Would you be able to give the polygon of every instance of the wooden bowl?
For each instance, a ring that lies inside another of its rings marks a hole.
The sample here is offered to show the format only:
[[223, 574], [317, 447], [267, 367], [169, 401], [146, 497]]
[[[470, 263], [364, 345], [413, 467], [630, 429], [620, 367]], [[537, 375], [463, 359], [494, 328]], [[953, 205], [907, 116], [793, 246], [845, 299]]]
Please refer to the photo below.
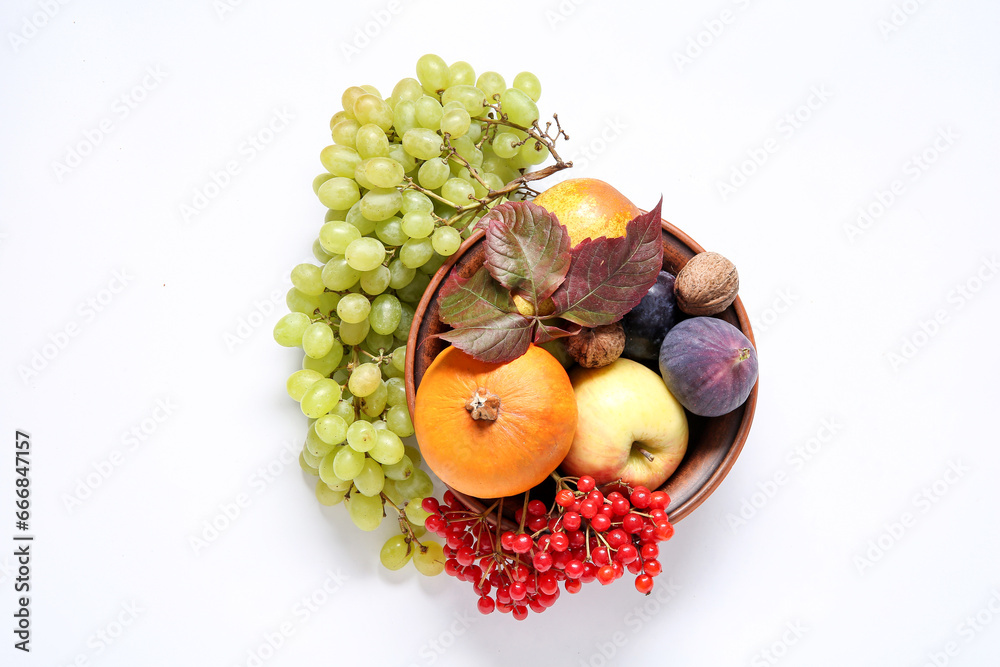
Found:
[[[734, 411], [720, 417], [706, 418], [687, 413], [690, 433], [687, 451], [679, 467], [660, 489], [668, 493], [672, 501], [667, 509], [672, 522], [678, 521], [692, 512], [718, 487], [737, 459], [749, 434], [756, 404], [758, 388], [756, 383], [746, 402]], [[485, 252], [484, 233], [480, 230], [466, 240], [458, 251], [435, 274], [416, 310], [408, 341], [405, 370], [406, 391], [409, 410], [413, 415], [416, 389], [431, 362], [448, 345], [442, 339], [428, 337], [451, 329], [440, 320], [437, 296], [443, 282], [453, 268], [463, 277], [470, 277], [484, 264]], [[686, 234], [667, 221], [662, 220], [663, 269], [676, 275], [691, 257], [705, 250]], [[738, 297], [731, 306], [717, 316], [740, 329], [753, 344], [754, 340], [750, 323], [741, 301]], [[481, 500], [457, 494], [470, 508], [481, 511], [487, 506]], [[506, 503], [511, 514], [520, 502]]]

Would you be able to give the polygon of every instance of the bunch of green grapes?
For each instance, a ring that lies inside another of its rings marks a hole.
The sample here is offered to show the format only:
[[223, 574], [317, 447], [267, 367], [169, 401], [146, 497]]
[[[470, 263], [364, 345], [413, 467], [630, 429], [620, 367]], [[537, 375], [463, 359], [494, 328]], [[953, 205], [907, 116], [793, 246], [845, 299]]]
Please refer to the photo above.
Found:
[[407, 405], [403, 376], [407, 338], [416, 307], [435, 271], [457, 250], [476, 222], [494, 204], [516, 195], [519, 175], [547, 158], [552, 145], [537, 128], [540, 85], [533, 73], [518, 73], [511, 88], [496, 71], [477, 75], [467, 62], [448, 65], [437, 55], [424, 55], [416, 65], [417, 78], [402, 78], [386, 99], [372, 86], [349, 87], [342, 95], [343, 109], [331, 118], [332, 143], [319, 156], [325, 171], [314, 179], [313, 190], [327, 210], [312, 251], [320, 265], [305, 263], [294, 267], [286, 300], [290, 312], [275, 325], [274, 338], [280, 345], [304, 349], [303, 367], [287, 379], [287, 391], [310, 421], [299, 463], [305, 471], [317, 476], [316, 497], [324, 506], [345, 503], [352, 521], [364, 531], [377, 529], [388, 507], [397, 513], [401, 531], [384, 544], [380, 560], [391, 569], [398, 569], [412, 558], [419, 571], [436, 575], [443, 567], [440, 544], [418, 541], [425, 532], [420, 499], [433, 493], [433, 481], [420, 466], [419, 452], [402, 441], [414, 432]]

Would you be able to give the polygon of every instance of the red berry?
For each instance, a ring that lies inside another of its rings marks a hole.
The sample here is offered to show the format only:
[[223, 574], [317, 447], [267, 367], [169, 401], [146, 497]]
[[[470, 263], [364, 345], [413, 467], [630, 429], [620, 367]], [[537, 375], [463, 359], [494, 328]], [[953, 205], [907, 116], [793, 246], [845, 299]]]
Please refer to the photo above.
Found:
[[631, 507], [629, 501], [623, 498], [613, 500], [611, 504], [613, 514], [617, 516], [625, 516], [629, 511]]
[[436, 534], [441, 535], [444, 531], [446, 527], [446, 522], [440, 515], [432, 514], [425, 519], [425, 528], [429, 531]]
[[545, 572], [553, 567], [553, 560], [552, 555], [546, 552], [539, 551], [534, 554], [532, 558], [532, 563], [536, 571], [540, 573]]
[[528, 615], [528, 610], [523, 606], [518, 605], [513, 607], [512, 611], [512, 615], [515, 619], [520, 621], [526, 619]]
[[555, 575], [555, 573], [550, 571], [539, 575], [538, 579], [537, 588], [542, 594], [551, 595], [558, 591], [558, 580]]
[[585, 570], [580, 580], [585, 583], [589, 583], [596, 579], [597, 572], [598, 570], [598, 566], [590, 562], [586, 562], [584, 565]]
[[641, 594], [648, 595], [651, 591], [654, 583], [652, 577], [646, 574], [640, 574], [635, 581], [635, 587]]
[[562, 489], [556, 494], [555, 503], [561, 507], [566, 508], [573, 504], [575, 497], [574, 493], [568, 489]]
[[493, 588], [492, 585], [488, 579], [484, 580], [475, 582], [473, 588], [476, 593], [481, 596], [487, 596]]
[[643, 569], [646, 574], [652, 577], [654, 577], [661, 573], [662, 567], [659, 561], [654, 558], [646, 560], [643, 565]]
[[589, 492], [595, 488], [596, 484], [595, 480], [592, 476], [584, 475], [579, 478], [577, 485], [578, 490], [585, 493]]
[[446, 560], [445, 569], [446, 574], [457, 577], [459, 573], [459, 569], [460, 567], [456, 559], [450, 558]]
[[659, 548], [657, 544], [653, 543], [642, 544], [641, 552], [640, 552], [643, 559], [645, 560], [657, 558], [659, 554]]
[[586, 545], [587, 539], [585, 533], [581, 531], [574, 531], [567, 534], [569, 541], [570, 547], [581, 547]]
[[547, 508], [545, 504], [540, 500], [531, 500], [528, 504], [528, 512], [529, 516], [542, 516], [547, 512]]
[[450, 505], [460, 505], [460, 504], [457, 498], [451, 490], [447, 490], [444, 494], [443, 497], [445, 504]]
[[527, 528], [533, 533], [547, 528], [549, 523], [547, 517], [543, 516], [536, 516], [530, 518], [526, 523]]
[[568, 511], [563, 516], [563, 527], [568, 531], [575, 531], [581, 527], [581, 516], [578, 512]]
[[518, 580], [510, 585], [509, 590], [509, 594], [512, 600], [517, 601], [523, 600], [527, 594], [526, 585]]
[[644, 486], [637, 486], [630, 495], [631, 504], [638, 509], [643, 509], [648, 507], [651, 499], [651, 492]]
[[510, 590], [508, 585], [502, 585], [497, 588], [496, 595], [496, 599], [498, 606], [502, 603], [505, 604], [510, 604], [511, 602]]
[[665, 510], [661, 509], [654, 509], [650, 511], [650, 517], [651, 521], [655, 524], [669, 519], [667, 514]]
[[605, 501], [605, 497], [601, 491], [595, 489], [589, 492], [587, 496], [587, 500], [589, 500], [599, 505], [603, 505]]
[[514, 553], [523, 554], [529, 552], [533, 546], [533, 541], [529, 534], [520, 533], [517, 534], [512, 542], [511, 549]]
[[633, 574], [639, 574], [643, 572], [643, 567], [642, 563], [639, 559], [635, 559], [627, 564], [626, 567], [627, 571]]
[[465, 566], [471, 565], [475, 559], [475, 554], [471, 548], [467, 546], [463, 546], [457, 550], [455, 558], [460, 565]]
[[553, 550], [557, 552], [564, 552], [569, 547], [570, 543], [569, 539], [565, 533], [558, 532], [560, 533], [553, 533], [550, 540], [550, 545]]
[[674, 535], [674, 529], [671, 523], [661, 523], [656, 526], [655, 531], [656, 538], [661, 541], [669, 540]]
[[612, 567], [615, 575], [615, 579], [621, 578], [625, 572], [625, 568], [623, 564], [616, 560], [611, 563], [610, 567]]
[[512, 551], [513, 545], [513, 541], [515, 537], [515, 533], [511, 531], [506, 531], [501, 534], [501, 547], [506, 550]]
[[536, 613], [541, 613], [546, 610], [546, 606], [538, 599], [533, 598], [529, 600], [529, 606], [530, 610]]
[[580, 560], [574, 559], [566, 563], [564, 570], [568, 579], [579, 579], [584, 574], [584, 565]]
[[577, 579], [570, 579], [565, 582], [565, 588], [568, 593], [574, 594], [579, 592], [582, 588], [582, 584], [581, 580]]
[[645, 523], [644, 518], [634, 513], [626, 513], [622, 519], [622, 529], [629, 534], [635, 534], [641, 531]]
[[660, 491], [656, 491], [651, 494], [649, 507], [652, 509], [664, 509], [669, 505], [670, 499], [667, 493]]
[[611, 563], [610, 553], [607, 547], [601, 546], [591, 551], [591, 559], [594, 564], [599, 565], [607, 565]]
[[541, 605], [546, 608], [550, 607], [554, 605], [559, 596], [559, 590], [557, 586], [555, 593], [551, 594], [540, 593], [537, 598]]
[[496, 609], [503, 613], [508, 613], [512, 611], [512, 607], [509, 602], [507, 603], [502, 603], [499, 599], [496, 603]]
[[597, 515], [599, 508], [598, 504], [588, 499], [581, 503], [579, 512], [584, 518], [591, 519]]
[[438, 500], [432, 496], [429, 496], [424, 498], [421, 502], [421, 506], [425, 511], [430, 513], [435, 514], [439, 513], [440, 509]]
[[611, 520], [606, 514], [599, 514], [591, 519], [591, 525], [597, 532], [603, 532], [609, 529], [611, 525]]
[[617, 528], [608, 532], [606, 539], [610, 547], [617, 548], [626, 543], [629, 542], [629, 536], [621, 529]]
[[494, 600], [488, 596], [484, 596], [479, 599], [477, 605], [478, 609], [483, 615], [492, 613], [497, 608]]
[[624, 564], [630, 563], [638, 558], [638, 550], [630, 543], [620, 545], [614, 559]]
[[597, 580], [603, 585], [609, 585], [615, 578], [615, 571], [612, 565], [604, 565], [597, 571]]
[[650, 524], [646, 524], [639, 533], [640, 541], [643, 543], [652, 543], [657, 540], [656, 533], [656, 526]]

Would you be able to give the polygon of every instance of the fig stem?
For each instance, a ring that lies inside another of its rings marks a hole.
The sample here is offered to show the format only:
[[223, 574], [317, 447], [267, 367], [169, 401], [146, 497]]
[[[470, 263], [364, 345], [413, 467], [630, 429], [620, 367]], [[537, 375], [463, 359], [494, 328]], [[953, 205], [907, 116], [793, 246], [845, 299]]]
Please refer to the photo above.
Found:
[[745, 347], [739, 350], [738, 361], [743, 361], [747, 360], [750, 356], [750, 349]]

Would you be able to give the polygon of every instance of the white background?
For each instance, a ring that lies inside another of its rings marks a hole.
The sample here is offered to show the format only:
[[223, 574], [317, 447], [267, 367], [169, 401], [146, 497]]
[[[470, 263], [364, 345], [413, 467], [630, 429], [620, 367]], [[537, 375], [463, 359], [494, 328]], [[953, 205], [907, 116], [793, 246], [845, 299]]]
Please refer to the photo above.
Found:
[[[726, 665], [993, 665], [1000, 650], [1000, 546], [997, 436], [993, 428], [1000, 372], [997, 189], [1000, 172], [1000, 6], [993, 2], [715, 0], [709, 3], [537, 2], [241, 2], [161, 3], [12, 0], [0, 12], [0, 312], [3, 318], [0, 356], [0, 663], [7, 665], [256, 665], [346, 664], [404, 665], [613, 664]], [[502, 614], [480, 617], [468, 583], [382, 570], [376, 554], [392, 527], [367, 535], [352, 528], [343, 507], [320, 508], [311, 481], [281, 452], [300, 446], [306, 421], [282, 387], [300, 358], [271, 341], [292, 266], [308, 257], [324, 212], [309, 188], [344, 87], [370, 82], [386, 93], [428, 51], [512, 76], [527, 68], [543, 80], [542, 113], [558, 112], [572, 138], [564, 151], [578, 163], [570, 175], [601, 177], [647, 208], [663, 193], [665, 217], [739, 266], [743, 300], [755, 324], [761, 367], [760, 397], [753, 429], [740, 459], [714, 496], [677, 526], [654, 597], [643, 599], [627, 582], [585, 589], [521, 624]], [[13, 648], [14, 429], [32, 434], [32, 653]], [[195, 216], [181, 213], [231, 160], [240, 170]], [[198, 550], [192, 540], [242, 496], [247, 501], [226, 529]], [[287, 630], [276, 652], [266, 639]], [[250, 149], [249, 136], [270, 139]]]

